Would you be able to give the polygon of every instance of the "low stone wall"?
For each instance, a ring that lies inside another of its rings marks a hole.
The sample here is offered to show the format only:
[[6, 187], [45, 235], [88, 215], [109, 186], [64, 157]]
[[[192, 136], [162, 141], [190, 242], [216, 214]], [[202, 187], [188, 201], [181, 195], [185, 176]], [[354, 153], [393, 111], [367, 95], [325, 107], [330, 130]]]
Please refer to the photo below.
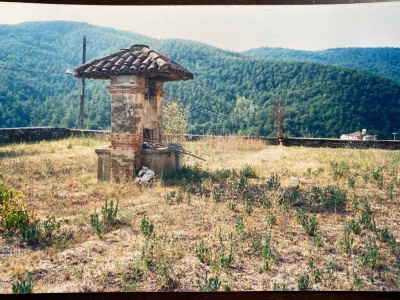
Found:
[[[30, 142], [46, 140], [51, 140], [67, 138], [71, 136], [101, 137], [106, 136], [110, 137], [110, 131], [96, 130], [84, 130], [63, 128], [43, 127], [22, 127], [20, 128], [6, 128], [0, 129], [0, 144], [16, 143], [23, 142]], [[370, 148], [394, 150], [400, 150], [400, 140], [381, 140], [373, 141], [351, 140], [331, 139], [321, 138], [288, 138], [287, 141], [289, 146], [298, 146], [320, 148], [318, 147], [335, 148], [347, 148], [366, 149]], [[265, 141], [267, 145], [278, 145], [279, 143], [278, 139], [273, 137], [265, 137], [243, 136], [240, 138], [249, 139], [256, 139]], [[209, 138], [230, 138], [230, 136], [193, 135], [188, 135], [186, 140], [194, 141]], [[236, 138], [236, 136], [232, 136], [232, 138]]]
[[[400, 150], [400, 140], [378, 140], [374, 141], [352, 140], [333, 139], [323, 138], [287, 138], [286, 141], [289, 146], [297, 146], [318, 148], [322, 147], [329, 148], [344, 148], [367, 149], [372, 148], [379, 149], [396, 150]], [[272, 137], [258, 137], [244, 136], [241, 138], [248, 139], [259, 139], [265, 141], [267, 145], [279, 145], [279, 139]], [[206, 138], [229, 138], [229, 136], [221, 136], [195, 135], [191, 135], [186, 139], [194, 141]]]
[[46, 140], [53, 140], [66, 138], [72, 136], [89, 136], [91, 137], [108, 135], [111, 133], [108, 131], [92, 130], [80, 130], [63, 128], [43, 127], [22, 127], [20, 128], [6, 128], [0, 129], [0, 144], [16, 143], [23, 142], [32, 142]]

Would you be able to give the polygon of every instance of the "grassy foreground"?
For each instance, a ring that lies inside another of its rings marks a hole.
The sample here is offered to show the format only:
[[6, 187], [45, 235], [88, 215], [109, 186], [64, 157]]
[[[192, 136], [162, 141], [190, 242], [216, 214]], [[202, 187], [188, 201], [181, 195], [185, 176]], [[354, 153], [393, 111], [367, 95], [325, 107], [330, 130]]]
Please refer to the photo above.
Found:
[[213, 139], [187, 143], [184, 148], [208, 160], [204, 162], [185, 156], [185, 169], [174, 176], [156, 181], [149, 186], [137, 186], [131, 183], [97, 182], [97, 158], [93, 148], [109, 143], [103, 140], [83, 138], [72, 138], [58, 141], [0, 146], [0, 170], [3, 186], [25, 193], [21, 196], [29, 215], [29, 224], [22, 230], [0, 231], [0, 293], [11, 293], [14, 285], [23, 290], [23, 280], [29, 283], [27, 272], [31, 275], [33, 292], [134, 291], [313, 290], [398, 290], [400, 271], [400, 176], [400, 151], [339, 149], [268, 146], [259, 141], [236, 138]]

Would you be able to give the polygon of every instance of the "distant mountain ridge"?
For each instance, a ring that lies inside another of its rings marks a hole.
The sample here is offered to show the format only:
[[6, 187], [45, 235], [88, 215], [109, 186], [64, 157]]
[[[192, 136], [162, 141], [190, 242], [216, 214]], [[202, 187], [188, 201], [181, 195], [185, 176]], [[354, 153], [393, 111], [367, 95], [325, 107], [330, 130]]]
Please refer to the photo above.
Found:
[[385, 47], [371, 48], [338, 48], [319, 51], [309, 51], [295, 50], [280, 48], [276, 48], [262, 47], [242, 52], [244, 56], [271, 59], [294, 60], [312, 62], [316, 62], [340, 66], [369, 71], [376, 74], [387, 77], [400, 83], [400, 48]]
[[[161, 40], [130, 32], [76, 22], [58, 21], [54, 22], [32, 22], [15, 25], [0, 25], [0, 127], [43, 126], [59, 126], [75, 128], [78, 124], [80, 81], [65, 74], [65, 70], [81, 65], [82, 53], [82, 36], [87, 36], [87, 61], [103, 56], [135, 44], [145, 44], [169, 57], [193, 73], [195, 77], [192, 81], [165, 83], [166, 100], [179, 100], [190, 107], [190, 133], [227, 133], [238, 132], [242, 134], [271, 136], [276, 135], [270, 109], [277, 100], [285, 100], [287, 115], [285, 125], [286, 133], [292, 136], [317, 137], [339, 137], [341, 133], [358, 131], [364, 128], [381, 138], [390, 138], [390, 133], [400, 129], [400, 85], [392, 80], [366, 71], [325, 64], [288, 59], [256, 58], [248, 53], [235, 53], [198, 42], [178, 39]], [[86, 80], [85, 126], [92, 129], [108, 129], [110, 125], [110, 98], [105, 86], [110, 82], [101, 80]]]

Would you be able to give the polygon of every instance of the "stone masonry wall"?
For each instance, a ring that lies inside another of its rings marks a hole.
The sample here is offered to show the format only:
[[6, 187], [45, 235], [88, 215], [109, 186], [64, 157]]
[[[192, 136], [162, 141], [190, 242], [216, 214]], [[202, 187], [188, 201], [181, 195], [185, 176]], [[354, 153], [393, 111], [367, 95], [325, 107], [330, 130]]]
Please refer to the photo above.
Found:
[[101, 136], [110, 136], [110, 131], [94, 130], [83, 130], [63, 128], [43, 127], [22, 127], [20, 128], [4, 128], [0, 129], [0, 144], [4, 144], [26, 142], [35, 142], [45, 140], [53, 140], [67, 138], [71, 136], [86, 136], [90, 137]]

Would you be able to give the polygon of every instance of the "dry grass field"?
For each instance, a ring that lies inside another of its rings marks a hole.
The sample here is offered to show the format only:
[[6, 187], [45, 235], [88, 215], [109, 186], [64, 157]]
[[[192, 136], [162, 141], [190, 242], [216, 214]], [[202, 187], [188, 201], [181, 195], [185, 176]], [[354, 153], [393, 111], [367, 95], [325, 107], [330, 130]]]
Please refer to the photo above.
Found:
[[[0, 146], [0, 184], [4, 202], [6, 190], [15, 189], [13, 197], [24, 203], [29, 216], [24, 226], [2, 229], [0, 221], [0, 293], [12, 293], [13, 286], [22, 289], [22, 283], [30, 273], [34, 293], [104, 291], [187, 291], [342, 290], [399, 291], [400, 276], [400, 151], [310, 148], [269, 146], [260, 141], [237, 138], [212, 139], [185, 143], [185, 149], [208, 160], [204, 163], [191, 157], [184, 157], [185, 169], [178, 173], [145, 186], [138, 186], [131, 183], [97, 182], [97, 157], [94, 151], [95, 147], [108, 144], [108, 141], [85, 138], [71, 138], [63, 140]], [[4, 203], [0, 203], [0, 214], [7, 219]]]

